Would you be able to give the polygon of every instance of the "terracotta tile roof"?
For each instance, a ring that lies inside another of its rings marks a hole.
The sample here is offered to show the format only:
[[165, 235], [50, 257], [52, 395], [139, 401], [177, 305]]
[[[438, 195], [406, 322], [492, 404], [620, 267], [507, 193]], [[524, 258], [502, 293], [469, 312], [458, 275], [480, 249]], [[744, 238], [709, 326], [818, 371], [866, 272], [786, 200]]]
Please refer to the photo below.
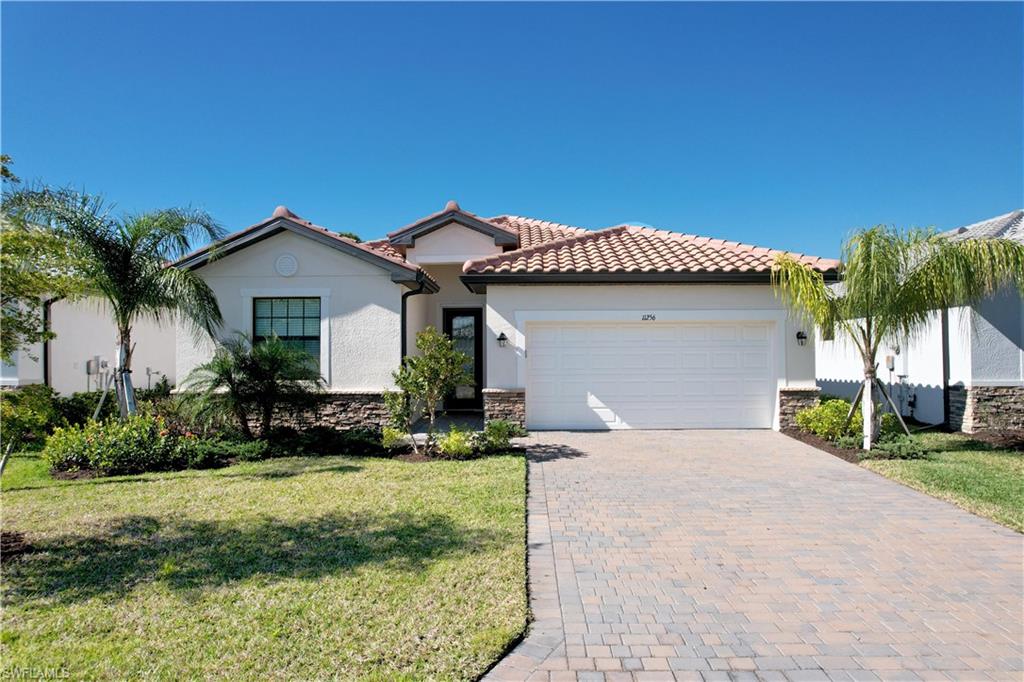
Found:
[[375, 251], [393, 258], [404, 259], [403, 254], [397, 249], [386, 239], [381, 239], [365, 242], [363, 242], [363, 245]]
[[407, 262], [402, 255], [393, 249], [372, 248], [368, 243], [357, 242], [325, 227], [315, 224], [296, 215], [284, 206], [278, 206], [271, 217], [247, 229], [246, 231], [259, 227], [277, 218], [285, 218], [318, 231], [332, 238], [395, 263], [411, 271], [421, 271], [419, 267]]
[[589, 231], [583, 228], [530, 218], [510, 215], [500, 215], [486, 220], [491, 223], [503, 227], [518, 234], [520, 241], [519, 249], [532, 247], [544, 243], [588, 233]]
[[[463, 271], [470, 274], [583, 273], [651, 273], [660, 272], [743, 273], [768, 272], [780, 251], [729, 241], [629, 225], [623, 225], [596, 231], [580, 231], [571, 236], [465, 263]], [[791, 254], [821, 272], [838, 268], [838, 261], [797, 254]]]

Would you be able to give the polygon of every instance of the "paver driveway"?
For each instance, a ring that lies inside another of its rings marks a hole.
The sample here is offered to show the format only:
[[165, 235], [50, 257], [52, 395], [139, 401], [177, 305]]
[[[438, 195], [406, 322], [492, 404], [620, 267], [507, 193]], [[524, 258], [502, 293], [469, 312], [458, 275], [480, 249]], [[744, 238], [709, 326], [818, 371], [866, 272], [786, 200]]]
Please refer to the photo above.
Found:
[[761, 431], [685, 431], [677, 432], [543, 433], [530, 439], [529, 502], [530, 598], [535, 620], [526, 639], [489, 674], [488, 679], [591, 680], [934, 680], [1022, 680], [1023, 536], [776, 433]]

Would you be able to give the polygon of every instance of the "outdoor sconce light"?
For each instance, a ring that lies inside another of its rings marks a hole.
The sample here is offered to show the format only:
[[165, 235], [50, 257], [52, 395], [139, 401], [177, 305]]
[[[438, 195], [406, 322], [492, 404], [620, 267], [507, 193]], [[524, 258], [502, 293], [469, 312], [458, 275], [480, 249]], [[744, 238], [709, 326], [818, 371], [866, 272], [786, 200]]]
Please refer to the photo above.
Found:
[[796, 334], [796, 339], [799, 346], [803, 346], [806, 345], [807, 339], [807, 334], [803, 331], [798, 331]]
[[506, 347], [508, 342], [508, 338], [504, 332], [502, 332], [498, 335], [497, 340], [499, 347]]

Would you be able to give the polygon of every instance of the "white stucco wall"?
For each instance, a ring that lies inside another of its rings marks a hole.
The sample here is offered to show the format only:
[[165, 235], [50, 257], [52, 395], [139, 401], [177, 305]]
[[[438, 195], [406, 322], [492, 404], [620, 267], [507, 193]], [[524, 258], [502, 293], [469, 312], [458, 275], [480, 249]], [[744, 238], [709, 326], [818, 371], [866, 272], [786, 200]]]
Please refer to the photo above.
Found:
[[[487, 294], [485, 347], [487, 351], [485, 386], [492, 388], [525, 388], [525, 359], [527, 323], [531, 320], [599, 321], [604, 320], [640, 321], [643, 314], [655, 314], [659, 322], [678, 320], [762, 320], [774, 323], [775, 371], [779, 386], [815, 386], [813, 335], [810, 328], [790, 318], [784, 305], [766, 285], [489, 285]], [[798, 346], [795, 336], [798, 330], [805, 330], [810, 338], [806, 346]], [[510, 342], [506, 348], [499, 348], [495, 340], [502, 331], [509, 337]]]
[[[909, 414], [909, 401], [912, 395], [915, 401], [913, 416], [918, 420], [929, 423], [943, 422], [942, 343], [940, 314], [935, 312], [929, 323], [917, 338], [899, 344], [899, 353], [894, 345], [883, 345], [877, 353], [878, 376], [884, 383], [893, 385], [892, 395], [905, 413]], [[816, 339], [816, 370], [818, 382], [824, 393], [853, 398], [863, 378], [863, 368], [858, 351], [847, 335], [837, 332], [835, 339], [831, 341]], [[893, 356], [895, 369], [890, 375], [886, 363], [886, 356]], [[899, 375], [907, 375], [906, 388], [899, 386]], [[968, 336], [951, 334], [951, 339], [954, 344]], [[959, 316], [954, 313], [955, 320], [951, 322], [951, 328], [959, 324]]]
[[1024, 301], [1016, 290], [1007, 289], [983, 301], [974, 307], [971, 323], [971, 385], [1018, 385], [1024, 382]]
[[[1024, 304], [1016, 291], [1005, 291], [972, 307], [951, 308], [948, 312], [949, 352], [949, 381], [951, 385], [1020, 385], [1024, 380]], [[941, 313], [935, 312], [919, 335], [900, 344], [900, 354], [896, 356], [896, 375], [907, 374], [907, 392], [917, 397], [913, 417], [927, 423], [940, 423], [944, 420], [943, 407], [942, 346]], [[817, 341], [817, 377], [824, 392], [852, 397], [862, 376], [861, 362], [852, 342], [838, 334], [835, 341]], [[888, 344], [878, 351], [879, 377], [886, 381], [889, 377], [884, 358], [896, 350]], [[909, 396], [900, 395], [901, 403]]]
[[[117, 332], [106, 302], [97, 297], [71, 302], [64, 300], [56, 302], [51, 306], [50, 326], [56, 337], [50, 341], [50, 381], [53, 388], [62, 395], [97, 388], [95, 377], [87, 381], [86, 362], [96, 356], [106, 359], [113, 368], [116, 358]], [[151, 377], [152, 384], [158, 382], [161, 374], [166, 375], [172, 386], [176, 381], [175, 348], [175, 325], [169, 317], [159, 321], [139, 319], [132, 328], [132, 340], [135, 347], [132, 360], [132, 379], [136, 388], [147, 388], [146, 368], [150, 367], [154, 373]]]
[[501, 252], [501, 247], [495, 245], [494, 238], [454, 223], [452, 223], [420, 237], [417, 237], [413, 246], [407, 249], [406, 255], [407, 261], [419, 264], [434, 263], [456, 263], [460, 265], [466, 261], [483, 257]]
[[[315, 296], [321, 298], [321, 370], [327, 380], [329, 389], [336, 391], [378, 391], [394, 387], [391, 373], [399, 364], [401, 295], [406, 289], [392, 281], [386, 270], [307, 238], [288, 232], [284, 232], [224, 257], [196, 270], [216, 293], [225, 323], [220, 335], [225, 336], [238, 329], [252, 334], [252, 298], [267, 296]], [[193, 368], [211, 357], [214, 344], [209, 340], [197, 340], [180, 325], [177, 334], [177, 370], [179, 378], [184, 379]], [[288, 278], [275, 272], [275, 260], [286, 252], [298, 260], [298, 271]]]

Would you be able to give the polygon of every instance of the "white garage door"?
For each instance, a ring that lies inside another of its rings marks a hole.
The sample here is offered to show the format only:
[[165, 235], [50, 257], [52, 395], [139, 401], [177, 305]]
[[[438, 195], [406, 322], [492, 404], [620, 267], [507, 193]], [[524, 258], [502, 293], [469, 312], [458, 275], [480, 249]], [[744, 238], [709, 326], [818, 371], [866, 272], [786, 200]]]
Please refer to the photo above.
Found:
[[536, 429], [588, 429], [771, 428], [775, 395], [769, 323], [658, 323], [534, 323], [527, 327], [527, 426]]

